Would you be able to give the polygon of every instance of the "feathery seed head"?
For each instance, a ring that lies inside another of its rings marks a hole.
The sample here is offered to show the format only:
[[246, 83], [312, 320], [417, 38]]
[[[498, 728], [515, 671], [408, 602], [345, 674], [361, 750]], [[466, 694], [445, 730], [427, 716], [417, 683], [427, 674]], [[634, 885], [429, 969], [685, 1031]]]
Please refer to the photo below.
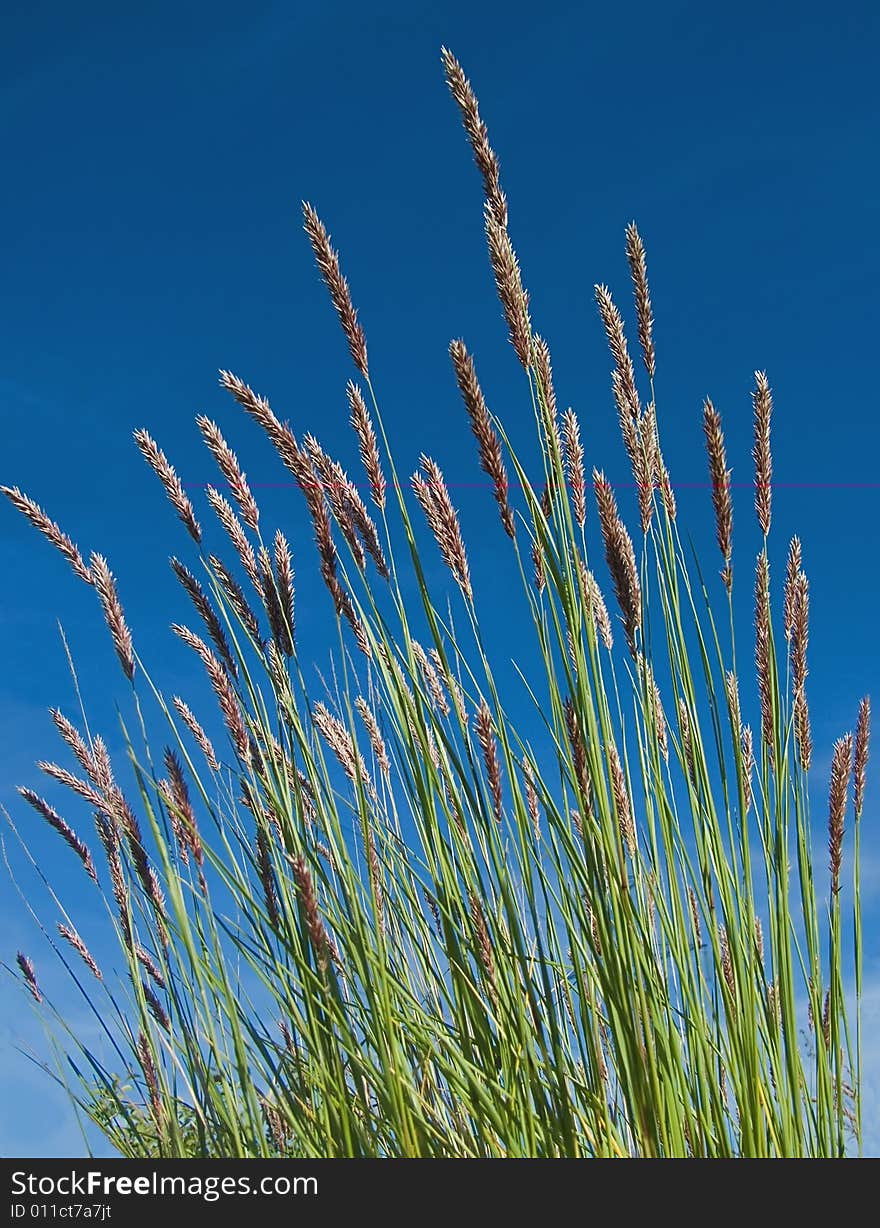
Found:
[[754, 412], [754, 433], [753, 458], [755, 466], [755, 504], [758, 521], [765, 537], [769, 534], [771, 522], [772, 472], [771, 434], [772, 396], [766, 374], [758, 370], [755, 374], [756, 385], [752, 395]]
[[206, 734], [189, 707], [179, 696], [174, 696], [173, 703], [175, 708], [200, 748], [210, 768], [214, 771], [219, 771], [219, 764], [212, 744]]
[[473, 360], [462, 340], [454, 340], [450, 345], [450, 353], [455, 370], [458, 384], [471, 424], [472, 430], [478, 444], [482, 469], [493, 482], [494, 496], [499, 508], [503, 526], [509, 537], [515, 538], [515, 525], [513, 513], [508, 500], [508, 478], [503, 460], [501, 442], [493, 426], [488, 408], [477, 378]]
[[319, 270], [327, 287], [349, 345], [353, 361], [364, 378], [369, 379], [366, 341], [364, 331], [358, 322], [357, 313], [353, 305], [349, 285], [341, 271], [338, 254], [331, 244], [329, 235], [323, 223], [314, 209], [308, 202], [303, 202], [304, 228], [311, 243]]
[[863, 808], [870, 735], [870, 700], [867, 696], [862, 699], [859, 709], [854, 750], [854, 808], [857, 821], [861, 817]]
[[583, 454], [577, 417], [570, 407], [563, 416], [562, 434], [563, 452], [566, 474], [570, 491], [575, 519], [580, 528], [584, 529], [586, 513], [585, 477], [584, 473]]
[[73, 830], [59, 814], [42, 798], [33, 791], [24, 787], [19, 787], [18, 792], [44, 819], [54, 830], [58, 832], [79, 858], [90, 877], [97, 883], [97, 876], [92, 857], [87, 845], [79, 839]]
[[597, 303], [615, 367], [613, 383], [622, 421], [628, 416], [633, 422], [637, 422], [640, 416], [640, 401], [636, 387], [634, 369], [627, 345], [622, 317], [613, 301], [608, 286], [598, 285], [594, 287]]
[[88, 584], [93, 584], [93, 577], [75, 544], [45, 512], [38, 504], [17, 487], [0, 486], [0, 491], [6, 496], [16, 509], [56, 547], [68, 561], [77, 575]]
[[80, 936], [75, 930], [59, 922], [57, 926], [60, 936], [74, 948], [98, 980], [103, 980], [102, 972]]
[[328, 959], [332, 950], [329, 938], [320, 911], [312, 877], [305, 858], [300, 853], [292, 861], [292, 870], [302, 906], [306, 929], [318, 966], [322, 974], [326, 973], [328, 966]]
[[195, 514], [192, 504], [183, 487], [181, 480], [164, 453], [145, 428], [134, 431], [134, 439], [140, 451], [161, 482], [171, 503], [195, 543], [201, 543], [201, 528]]
[[199, 415], [196, 420], [202, 435], [230, 488], [246, 525], [256, 532], [259, 526], [259, 510], [237, 458], [223, 436], [218, 426], [205, 415]]
[[653, 337], [653, 316], [647, 276], [646, 259], [644, 245], [635, 223], [631, 221], [626, 230], [626, 251], [632, 279], [637, 315], [639, 339], [645, 365], [649, 377], [653, 380], [655, 373], [655, 351]]
[[349, 381], [346, 390], [351, 413], [351, 422], [358, 438], [361, 458], [368, 478], [373, 501], [381, 509], [385, 507], [386, 491], [386, 482], [382, 468], [377, 439], [372, 420], [360, 389], [353, 381]]
[[828, 840], [832, 895], [837, 895], [840, 890], [840, 874], [842, 862], [842, 849], [848, 800], [850, 776], [852, 767], [853, 735], [849, 733], [835, 742], [832, 761], [829, 797], [829, 807]]
[[132, 638], [124, 616], [114, 577], [105, 558], [101, 554], [92, 553], [90, 560], [90, 569], [94, 583], [117, 654], [124, 673], [130, 682], [134, 679], [135, 664]]
[[523, 286], [519, 263], [506, 228], [498, 223], [489, 203], [487, 203], [485, 213], [485, 225], [489, 251], [499, 297], [508, 327], [511, 342], [523, 368], [528, 369], [531, 360], [532, 334], [528, 306], [528, 295]]
[[636, 654], [635, 633], [641, 625], [641, 589], [632, 541], [618, 513], [616, 501], [610, 484], [601, 471], [593, 470], [593, 477], [600, 522], [605, 548], [606, 559], [622, 614], [628, 645], [634, 658]]
[[485, 700], [481, 699], [475, 718], [475, 725], [478, 739], [486, 768], [495, 819], [500, 823], [502, 819], [503, 795], [501, 773], [501, 767], [491, 712]]
[[756, 572], [755, 599], [755, 659], [762, 718], [762, 738], [771, 762], [773, 758], [774, 740], [774, 722], [771, 692], [771, 655], [769, 589], [769, 561], [765, 550], [758, 557]]
[[476, 164], [483, 178], [487, 206], [499, 226], [506, 227], [508, 214], [506, 198], [500, 184], [500, 171], [497, 157], [489, 142], [488, 131], [481, 118], [477, 99], [473, 89], [460, 63], [449, 49], [444, 47], [441, 52], [446, 80], [452, 96], [460, 110], [464, 127], [472, 148]]
[[22, 952], [17, 952], [16, 961], [24, 977], [26, 983], [33, 997], [37, 1003], [41, 1003], [43, 999], [40, 991], [32, 961]]
[[785, 637], [790, 640], [794, 629], [798, 578], [802, 570], [802, 547], [799, 537], [794, 536], [791, 541], [788, 554], [785, 583], [783, 616]]
[[725, 446], [720, 416], [708, 397], [704, 403], [704, 430], [708, 455], [718, 544], [725, 562], [722, 577], [729, 593], [732, 582], [731, 560], [732, 552], [732, 503], [730, 482], [731, 472], [727, 466]]
[[440, 469], [433, 460], [423, 455], [420, 460], [423, 474], [415, 473], [411, 479], [414, 492], [425, 514], [442, 556], [467, 600], [472, 602], [473, 596], [467, 557], [457, 514], [453, 506]]

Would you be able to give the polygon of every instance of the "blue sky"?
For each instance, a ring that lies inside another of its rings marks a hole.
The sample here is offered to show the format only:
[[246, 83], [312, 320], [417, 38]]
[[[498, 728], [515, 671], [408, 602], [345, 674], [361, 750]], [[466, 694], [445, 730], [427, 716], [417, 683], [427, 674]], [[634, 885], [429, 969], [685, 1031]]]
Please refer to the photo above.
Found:
[[[183, 542], [130, 433], [146, 424], [193, 486], [212, 479], [192, 418], [207, 411], [236, 445], [261, 499], [288, 514], [283, 470], [216, 385], [216, 368], [229, 367], [271, 398], [276, 411], [354, 464], [343, 393], [350, 363], [299, 226], [298, 201], [313, 200], [343, 251], [400, 467], [408, 473], [422, 449], [438, 456], [460, 507], [474, 572], [491, 567], [498, 536], [481, 536], [487, 501], [445, 349], [460, 334], [474, 350], [489, 402], [515, 431], [527, 429], [529, 408], [494, 296], [482, 237], [479, 182], [439, 68], [441, 42], [456, 50], [478, 91], [511, 202], [511, 227], [539, 326], [552, 345], [559, 398], [579, 411], [587, 456], [619, 484], [628, 478], [608, 388], [608, 362], [591, 286], [606, 280], [622, 304], [628, 297], [622, 231], [636, 217], [647, 246], [657, 325], [659, 406], [666, 456], [698, 546], [713, 542], [700, 427], [701, 399], [709, 393], [723, 415], [735, 482], [750, 483], [751, 372], [766, 366], [776, 396], [774, 546], [781, 560], [790, 533], [800, 533], [812, 586], [811, 690], [819, 818], [833, 739], [852, 725], [860, 695], [880, 692], [875, 626], [878, 421], [875, 387], [878, 198], [875, 5], [632, 3], [624, 7], [558, 3], [227, 4], [69, 5], [37, 0], [5, 15], [0, 86], [2, 293], [0, 297], [0, 481], [20, 484], [49, 509], [82, 546], [105, 552], [115, 569], [139, 649], [162, 686], [196, 689], [197, 671], [166, 628], [185, 609], [166, 560]], [[98, 727], [112, 734], [115, 664], [91, 596], [8, 508], [0, 516], [0, 564], [7, 579], [0, 615], [0, 801], [14, 807], [43, 866], [68, 874], [67, 851], [13, 801], [15, 783], [41, 784], [32, 763], [56, 746], [46, 707], [74, 707], [56, 620], [63, 619]], [[0, 1153], [77, 1154], [82, 1146], [67, 1107], [15, 1053], [36, 1025], [7, 979], [0, 986]], [[869, 1039], [880, 1035], [878, 788], [870, 783], [865, 829]], [[7, 880], [0, 882], [3, 958], [40, 947]], [[327, 609], [297, 527], [302, 634], [317, 634]], [[747, 488], [737, 504], [735, 564], [745, 576], [757, 548]], [[873, 1144], [880, 1151], [880, 1048], [875, 1048], [868, 1107]], [[484, 608], [510, 640], [503, 591], [488, 591]]]

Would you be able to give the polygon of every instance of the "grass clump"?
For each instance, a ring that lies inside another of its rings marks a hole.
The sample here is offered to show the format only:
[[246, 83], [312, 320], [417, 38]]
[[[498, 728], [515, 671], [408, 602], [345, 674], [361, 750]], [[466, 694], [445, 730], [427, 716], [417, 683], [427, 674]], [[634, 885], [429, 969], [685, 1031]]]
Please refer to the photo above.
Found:
[[[223, 371], [220, 382], [268, 437], [306, 504], [337, 642], [334, 685], [316, 692], [298, 648], [293, 567], [308, 569], [307, 553], [267, 526], [235, 454], [210, 418], [197, 423], [222, 477], [205, 508], [226, 534], [224, 559], [167, 457], [145, 429], [134, 437], [191, 538], [191, 561], [171, 560], [196, 618], [172, 629], [202, 662], [219, 710], [200, 719], [183, 697], [161, 695], [138, 657], [110, 565], [97, 553], [88, 561], [46, 513], [15, 487], [4, 492], [96, 591], [130, 692], [129, 763], [113, 765], [104, 741], [53, 711], [68, 764], [40, 764], [91, 812], [103, 858], [31, 788], [21, 795], [64, 839], [103, 895], [124, 972], [105, 976], [55, 894], [61, 954], [100, 1024], [105, 1044], [86, 1043], [53, 1014], [76, 1102], [125, 1156], [840, 1156], [859, 1143], [859, 996], [861, 984], [858, 847], [868, 749], [869, 701], [833, 750], [826, 866], [813, 857], [807, 778], [812, 751], [806, 686], [809, 590], [797, 539], [791, 543], [780, 610], [771, 602], [771, 390], [763, 372], [755, 378], [755, 507], [761, 543], [755, 568], [754, 628], [735, 628], [731, 482], [720, 415], [707, 399], [704, 423], [722, 580], [705, 579], [682, 539], [654, 401], [655, 349], [644, 245], [634, 224], [625, 233], [644, 374], [637, 374], [619, 309], [604, 285], [595, 294], [613, 360], [612, 391], [638, 495], [638, 531], [631, 532], [612, 485], [598, 468], [587, 478], [577, 415], [557, 410], [548, 344], [535, 334], [495, 157], [470, 84], [448, 51], [444, 68], [484, 182], [488, 255], [536, 431], [528, 453], [517, 449], [484, 398], [473, 357], [460, 339], [450, 345], [453, 370], [492, 492], [533, 634], [520, 648], [518, 685], [501, 684], [458, 516], [437, 460], [425, 455], [407, 484], [395, 469], [362, 327], [324, 223], [309, 204], [304, 223], [358, 372], [346, 391], [366, 481], [355, 483], [313, 435], [298, 436], [244, 380]], [[855, 885], [853, 918], [841, 915], [846, 830]], [[19, 952], [18, 968], [33, 997], [51, 1014], [31, 959]], [[160, 709], [168, 734], [157, 742], [145, 705]], [[437, 551], [453, 584], [428, 583]], [[761, 720], [754, 730], [742, 715], [755, 699]]]

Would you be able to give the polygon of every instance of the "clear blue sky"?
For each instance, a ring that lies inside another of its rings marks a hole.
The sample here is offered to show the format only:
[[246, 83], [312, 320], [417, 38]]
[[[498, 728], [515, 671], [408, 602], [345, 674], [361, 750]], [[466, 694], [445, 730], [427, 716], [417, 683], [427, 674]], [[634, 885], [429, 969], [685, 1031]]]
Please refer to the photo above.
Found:
[[[236, 446], [262, 499], [293, 519], [303, 635], [316, 634], [327, 612], [301, 522], [267, 446], [215, 385], [216, 368], [228, 366], [268, 395], [277, 411], [353, 462], [342, 389], [351, 367], [299, 226], [298, 201], [312, 199], [342, 250], [401, 467], [408, 473], [422, 448], [438, 456], [460, 505], [475, 574], [490, 568], [501, 534], [484, 534], [487, 500], [445, 352], [450, 337], [463, 335], [475, 351], [488, 398], [515, 431], [529, 422], [519, 369], [505, 339], [484, 252], [478, 179], [439, 69], [440, 43], [453, 47], [474, 82], [499, 156], [535, 320], [552, 345], [560, 399], [579, 410], [588, 460], [622, 483], [628, 476], [609, 397], [607, 357], [590, 290], [600, 280], [628, 300], [622, 230], [635, 216], [647, 244], [657, 324], [658, 397], [668, 462], [698, 543], [712, 544], [700, 424], [701, 397], [710, 394], [724, 417], [735, 482], [750, 482], [750, 373], [766, 366], [775, 392], [775, 551], [799, 531], [812, 584], [811, 695], [819, 824], [833, 737], [852, 725], [863, 692], [880, 699], [876, 629], [879, 418], [876, 409], [878, 202], [876, 55], [880, 26], [876, 4], [758, 3], [718, 6], [686, 0], [613, 6], [576, 3], [251, 3], [66, 4], [35, 0], [4, 13], [0, 99], [2, 291], [0, 295], [0, 482], [20, 484], [44, 504], [83, 547], [106, 552], [116, 572], [139, 650], [163, 686], [195, 690], [197, 673], [166, 627], [186, 609], [165, 562], [184, 542], [130, 435], [146, 424], [190, 484], [213, 480], [192, 421], [198, 411], [214, 415]], [[0, 800], [14, 807], [42, 864], [64, 877], [71, 869], [67, 851], [13, 800], [15, 783], [42, 786], [33, 761], [57, 748], [46, 707], [74, 707], [55, 621], [64, 618], [97, 727], [112, 735], [120, 679], [91, 595], [9, 509], [0, 509], [0, 566], [6, 580], [0, 615]], [[0, 987], [0, 1153], [63, 1154], [82, 1150], [70, 1113], [12, 1046], [38, 1040], [27, 1004], [5, 978]], [[878, 796], [871, 783], [865, 824], [869, 1049], [874, 1071], [866, 1105], [874, 1147], [880, 1149], [880, 1016]], [[0, 885], [3, 958], [32, 949], [59, 995], [65, 992], [6, 879]], [[741, 593], [757, 547], [747, 489], [736, 508]], [[483, 607], [510, 639], [503, 593], [489, 590]]]

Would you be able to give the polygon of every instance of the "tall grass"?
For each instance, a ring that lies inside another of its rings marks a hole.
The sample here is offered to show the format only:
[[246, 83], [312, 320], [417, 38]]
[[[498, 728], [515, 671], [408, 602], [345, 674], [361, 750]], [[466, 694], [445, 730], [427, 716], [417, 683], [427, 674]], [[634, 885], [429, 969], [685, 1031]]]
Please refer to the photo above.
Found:
[[[654, 402], [655, 349], [644, 247], [634, 225], [626, 235], [643, 372], [637, 373], [620, 313], [604, 285], [595, 294], [613, 358], [613, 394], [638, 493], [638, 526], [631, 531], [602, 472], [586, 477], [576, 415], [557, 411], [548, 346], [533, 328], [497, 165], [473, 92], [456, 59], [444, 51], [444, 67], [484, 181], [488, 253], [534, 423], [534, 445], [521, 453], [487, 405], [465, 343], [451, 343], [453, 370], [497, 507], [486, 506], [486, 536], [511, 552], [532, 637], [517, 646], [521, 680], [502, 689], [479, 599], [485, 568], [475, 571], [439, 464], [425, 455], [409, 482], [395, 468], [362, 327], [323, 222], [307, 204], [304, 225], [349, 344], [358, 379], [346, 388], [366, 480], [354, 482], [313, 436], [298, 437], [244, 381], [224, 371], [220, 382], [270, 439], [307, 505], [337, 644], [334, 687], [317, 692], [298, 649], [291, 546], [265, 523], [235, 454], [209, 418], [198, 424], [223, 480], [207, 491], [208, 529], [166, 456], [145, 430], [135, 437], [189, 535], [191, 561], [171, 560], [194, 609], [193, 625], [173, 628], [203, 663], [220, 711], [199, 719], [182, 698], [160, 695], [137, 653], [107, 560], [82, 555], [39, 506], [14, 487], [4, 492], [96, 590], [127, 682], [128, 796], [103, 741], [53, 711], [65, 759], [39, 765], [92, 812], [102, 859], [36, 791], [21, 795], [64, 838], [105, 899], [124, 974], [104, 976], [51, 887], [62, 920], [54, 943], [101, 1028], [102, 1044], [86, 1043], [44, 1002], [68, 1065], [71, 1091], [84, 1112], [125, 1156], [840, 1156], [859, 1147], [859, 999], [861, 970], [858, 847], [868, 745], [869, 702], [834, 747], [826, 854], [814, 856], [807, 779], [812, 750], [806, 685], [809, 588], [795, 539], [782, 585], [771, 578], [771, 390], [762, 372], [755, 378], [755, 505], [761, 548], [756, 562], [733, 560], [731, 487], [721, 417], [707, 400], [704, 422], [720, 562], [694, 559], [680, 529]], [[755, 583], [755, 629], [735, 627], [733, 586]], [[157, 744], [142, 710], [150, 702], [167, 718], [167, 746]], [[18, 970], [35, 999], [43, 999], [34, 963], [20, 952]], [[855, 876], [854, 913], [841, 913], [842, 875]], [[743, 724], [740, 698], [760, 705], [760, 727]], [[297, 542], [298, 570], [308, 571], [307, 547]]]

